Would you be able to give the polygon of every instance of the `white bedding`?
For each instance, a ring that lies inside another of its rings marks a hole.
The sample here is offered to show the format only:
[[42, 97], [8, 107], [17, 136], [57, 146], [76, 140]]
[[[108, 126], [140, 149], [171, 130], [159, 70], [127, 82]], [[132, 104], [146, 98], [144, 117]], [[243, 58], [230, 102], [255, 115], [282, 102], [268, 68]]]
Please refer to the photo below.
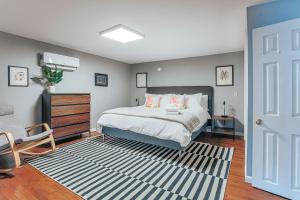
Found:
[[[100, 133], [102, 128], [104, 126], [125, 130], [129, 130], [138, 133], [146, 135], [155, 137], [160, 139], [171, 140], [179, 143], [183, 147], [187, 146], [191, 140], [192, 133], [200, 129], [207, 121], [210, 117], [207, 111], [206, 111], [200, 107], [196, 108], [183, 110], [180, 112], [189, 112], [197, 116], [200, 120], [200, 124], [191, 132], [180, 123], [161, 119], [140, 117], [134, 116], [127, 116], [115, 114], [103, 114], [100, 118], [97, 123], [97, 129]], [[157, 109], [158, 112], [165, 112], [165, 109], [161, 108], [150, 108], [153, 109]], [[136, 109], [150, 109], [143, 106], [133, 108]]]

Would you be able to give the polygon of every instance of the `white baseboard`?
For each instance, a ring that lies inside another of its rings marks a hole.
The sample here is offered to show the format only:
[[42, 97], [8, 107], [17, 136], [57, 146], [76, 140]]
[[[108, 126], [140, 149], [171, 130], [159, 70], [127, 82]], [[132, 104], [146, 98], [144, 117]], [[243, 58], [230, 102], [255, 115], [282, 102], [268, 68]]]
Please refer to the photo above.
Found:
[[90, 132], [94, 132], [98, 129], [95, 128], [92, 128], [91, 127]]
[[252, 181], [252, 176], [245, 176], [245, 182], [250, 183], [251, 185]]

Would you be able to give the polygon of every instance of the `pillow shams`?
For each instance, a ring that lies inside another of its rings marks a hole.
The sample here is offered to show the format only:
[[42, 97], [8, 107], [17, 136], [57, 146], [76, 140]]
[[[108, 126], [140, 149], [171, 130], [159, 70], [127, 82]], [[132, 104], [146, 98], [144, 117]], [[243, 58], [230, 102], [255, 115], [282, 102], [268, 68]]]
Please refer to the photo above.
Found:
[[201, 100], [201, 106], [204, 110], [209, 111], [208, 106], [208, 95], [202, 95]]
[[196, 93], [198, 94], [186, 95], [185, 96], [185, 107], [188, 108], [201, 107], [201, 105], [202, 93]]

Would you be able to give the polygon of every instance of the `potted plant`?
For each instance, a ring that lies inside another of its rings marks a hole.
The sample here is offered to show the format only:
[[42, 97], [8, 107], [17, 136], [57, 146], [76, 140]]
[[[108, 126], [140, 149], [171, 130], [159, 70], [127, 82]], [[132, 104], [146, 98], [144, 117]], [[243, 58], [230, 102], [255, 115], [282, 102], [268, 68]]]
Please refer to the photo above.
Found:
[[53, 69], [49, 67], [43, 67], [43, 75], [46, 80], [47, 89], [49, 93], [54, 93], [55, 91], [55, 85], [62, 81], [63, 77], [63, 70], [57, 68]]

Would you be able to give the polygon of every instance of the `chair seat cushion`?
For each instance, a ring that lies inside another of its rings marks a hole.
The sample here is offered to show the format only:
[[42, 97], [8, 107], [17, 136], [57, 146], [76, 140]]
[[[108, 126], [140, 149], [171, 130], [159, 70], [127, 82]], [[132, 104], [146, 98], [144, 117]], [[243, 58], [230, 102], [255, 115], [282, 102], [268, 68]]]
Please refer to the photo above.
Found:
[[0, 146], [0, 152], [6, 150], [10, 148], [10, 146], [7, 142], [7, 144]]
[[54, 130], [49, 130], [44, 132], [43, 132], [32, 136], [20, 138], [15, 140], [16, 145], [17, 144], [20, 144], [26, 142], [30, 142], [34, 141], [41, 140], [49, 136], [53, 131]]
[[[12, 153], [11, 152], [7, 152], [3, 153], [1, 151], [0, 156], [0, 169], [11, 169], [15, 168], [15, 161]], [[21, 156], [20, 161], [21, 163], [19, 164], [23, 165], [24, 164], [24, 160]]]
[[10, 169], [15, 168], [15, 162], [13, 156], [13, 154], [11, 153], [6, 153], [4, 154], [0, 154], [0, 169]]

